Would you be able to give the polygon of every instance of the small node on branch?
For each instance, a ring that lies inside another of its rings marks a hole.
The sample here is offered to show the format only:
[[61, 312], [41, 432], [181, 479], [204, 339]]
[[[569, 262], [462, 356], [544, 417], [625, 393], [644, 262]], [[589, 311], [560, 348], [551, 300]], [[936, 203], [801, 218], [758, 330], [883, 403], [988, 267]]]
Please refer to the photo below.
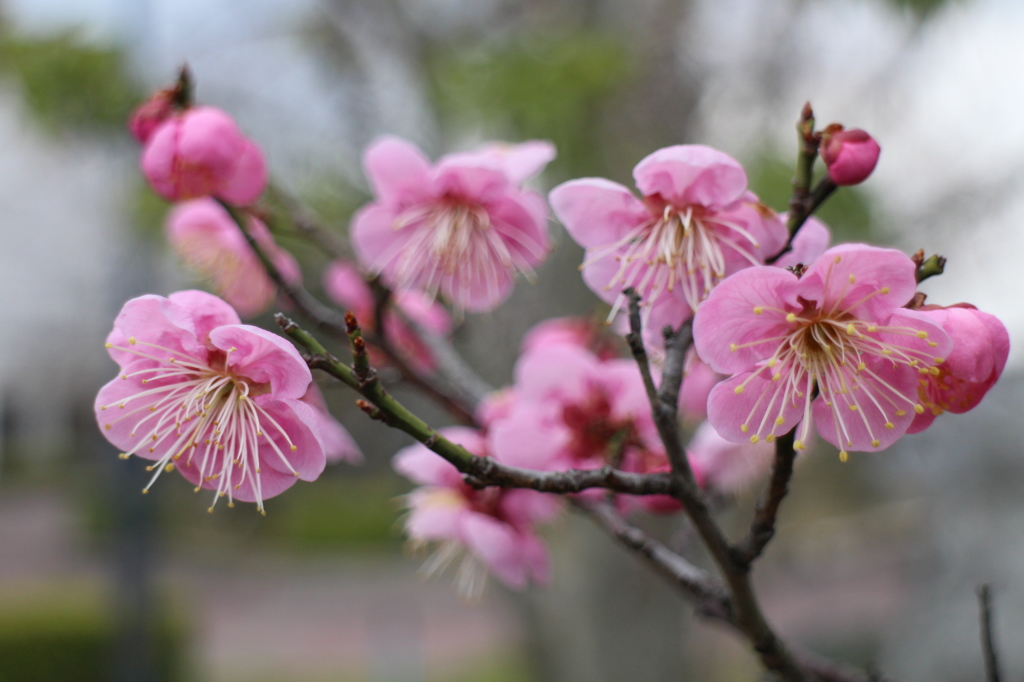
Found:
[[360, 330], [357, 318], [351, 311], [345, 313], [345, 321], [347, 333], [351, 335], [352, 334]]
[[382, 411], [368, 401], [363, 399], [357, 399], [356, 402], [357, 407], [367, 414], [372, 419], [384, 422], [386, 422], [386, 417]]
[[946, 262], [946, 257], [935, 254], [924, 259], [924, 254], [923, 249], [916, 252], [912, 258], [916, 265], [915, 276], [917, 284], [933, 276], [942, 275]]

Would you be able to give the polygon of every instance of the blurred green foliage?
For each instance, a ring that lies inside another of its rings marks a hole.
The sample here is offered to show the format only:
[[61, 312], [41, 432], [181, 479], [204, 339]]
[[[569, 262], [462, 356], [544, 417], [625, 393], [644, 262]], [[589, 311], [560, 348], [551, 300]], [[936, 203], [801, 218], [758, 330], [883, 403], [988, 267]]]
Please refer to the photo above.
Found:
[[17, 77], [20, 82], [26, 103], [44, 125], [55, 131], [71, 128], [99, 128], [122, 127], [133, 106], [143, 98], [142, 92], [129, 75], [123, 53], [119, 49], [86, 45], [74, 31], [50, 37], [25, 37], [6, 32], [0, 35], [0, 69]]
[[628, 51], [620, 39], [608, 34], [583, 31], [558, 35], [520, 37], [503, 45], [467, 49], [463, 46], [454, 46], [436, 55], [428, 64], [439, 112], [457, 128], [485, 121], [488, 127], [510, 137], [551, 139], [558, 147], [559, 157], [552, 165], [556, 173], [563, 176], [593, 173], [600, 166], [599, 117], [603, 103], [608, 101], [633, 70]]
[[[19, 586], [18, 592], [0, 593], [0, 682], [93, 682], [110, 678], [116, 625], [109, 599], [97, 585], [68, 582]], [[185, 638], [184, 620], [171, 616], [167, 610], [160, 610], [162, 616], [156, 624], [155, 647], [157, 682], [174, 682], [187, 680], [183, 662]]]
[[[879, 236], [871, 233], [871, 208], [866, 195], [856, 188], [840, 187], [815, 214], [820, 219], [829, 227], [832, 233], [832, 243], [873, 240], [878, 241]], [[764, 156], [747, 165], [751, 190], [767, 205], [780, 212], [788, 211], [788, 202], [791, 194], [795, 163], [795, 158], [790, 164], [775, 157]]]

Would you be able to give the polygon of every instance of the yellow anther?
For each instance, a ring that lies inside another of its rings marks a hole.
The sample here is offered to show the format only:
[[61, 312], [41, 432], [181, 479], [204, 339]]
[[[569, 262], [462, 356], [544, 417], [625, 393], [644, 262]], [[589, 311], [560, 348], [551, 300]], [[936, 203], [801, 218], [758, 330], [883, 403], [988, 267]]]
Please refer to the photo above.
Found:
[[776, 425], [781, 426], [784, 422], [784, 417], [780, 416], [776, 418], [775, 423]]
[[735, 394], [739, 394], [743, 393], [744, 387], [743, 385], [739, 385], [734, 388], [734, 392]]
[[928, 341], [928, 346], [931, 347], [937, 347], [938, 345], [938, 343], [933, 341]]
[[887, 356], [892, 354], [893, 351], [890, 349], [882, 349], [881, 352], [882, 354]]
[[165, 473], [166, 472], [172, 472], [176, 466], [172, 463], [168, 463], [164, 468]]
[[771, 357], [773, 358], [770, 358], [767, 364], [769, 368], [773, 368], [777, 364], [777, 360], [775, 357]]
[[773, 443], [777, 437], [773, 434], [768, 434], [765, 439], [767, 443]]
[[773, 375], [772, 380], [775, 381], [779, 381], [781, 378], [781, 374], [779, 373], [777, 373]]
[[921, 339], [926, 339], [928, 336], [928, 332], [926, 331], [921, 330], [917, 332], [917, 337]]
[[806, 446], [802, 440], [796, 440], [794, 442], [793, 449], [799, 451], [806, 450]]
[[879, 447], [880, 445], [880, 441], [877, 439], [873, 440], [871, 442], [872, 447]]
[[136, 338], [133, 336], [128, 338], [128, 340], [131, 345], [136, 345]]
[[856, 411], [858, 410], [858, 406], [856, 405], [849, 405], [849, 409], [852, 411]]
[[867, 329], [868, 332], [873, 332], [877, 331], [877, 326], [875, 325], [869, 325]]
[[100, 410], [105, 410], [108, 408], [105, 406], [100, 406]]
[[925, 410], [923, 406], [919, 404], [914, 404], [914, 409], [917, 414], [923, 414]]
[[853, 274], [850, 274], [849, 277], [849, 282], [850, 284], [854, 284], [855, 282], [855, 278]]
[[860, 362], [857, 367], [857, 371], [862, 371], [866, 369], [866, 363], [862, 362]]
[[256, 474], [261, 474], [261, 468], [256, 468], [255, 471]]
[[936, 365], [941, 364], [945, 362], [945, 358], [937, 357], [936, 356], [933, 360]]
[[886, 427], [884, 428], [891, 430], [895, 428], [894, 424], [890, 422], [886, 422], [884, 426]]
[[200, 492], [201, 488], [200, 486], [196, 486], [195, 488], [194, 486], [194, 493], [196, 493]]
[[755, 314], [759, 315], [763, 313], [763, 307], [759, 306], [755, 306], [753, 309], [754, 314]]
[[145, 488], [141, 490], [142, 494], [148, 494], [149, 490], [148, 488]]
[[737, 349], [737, 345], [734, 343], [730, 343], [730, 350], [731, 352], [735, 352]]
[[852, 335], [856, 333], [856, 331], [855, 326], [851, 323], [849, 323], [846, 330], [848, 334]]
[[760, 441], [760, 437], [757, 435], [752, 435], [749, 440], [751, 444], [755, 444]]
[[940, 375], [940, 371], [938, 367], [930, 367], [928, 371], [931, 375], [936, 376]]
[[300, 473], [296, 472], [294, 473], [294, 477], [298, 478]]
[[836, 256], [834, 259], [834, 263], [838, 264], [841, 260], [841, 258], [840, 256]]
[[106, 430], [110, 430], [112, 427], [112, 425], [111, 424], [108, 424], [104, 425], [104, 427]]
[[228, 508], [234, 508], [234, 506], [235, 506], [233, 502], [230, 502], [227, 504]]
[[906, 415], [906, 411], [901, 409], [896, 411], [896, 416], [901, 417]]
[[229, 348], [228, 352], [232, 352], [237, 351], [237, 349], [236, 347], [232, 347], [230, 348]]
[[146, 471], [152, 471], [154, 468], [153, 464], [145, 468]]
[[297, 446], [293, 444], [290, 447], [291, 451], [295, 451], [297, 450]]
[[130, 455], [127, 453], [119, 453], [118, 457], [123, 460], [125, 460], [129, 459]]
[[796, 315], [793, 313], [788, 313], [786, 317], [786, 321], [790, 323], [792, 323], [796, 321]]
[[846, 463], [848, 460], [848, 456], [849, 458], [848, 452], [842, 449], [839, 453], [839, 458], [842, 463]]
[[108, 342], [104, 344], [106, 348], [109, 349], [113, 347], [113, 344], [112, 344]]
[[917, 359], [911, 359], [908, 364], [911, 367], [915, 367], [919, 364], [919, 360]]
[[214, 512], [214, 507], [212, 506], [210, 506], [207, 511], [211, 514]]
[[750, 427], [746, 424], [741, 424], [740, 428], [742, 433], [747, 433]]
[[266, 512], [264, 509], [260, 509], [259, 512], [262, 516], [266, 517]]
[[890, 293], [890, 288], [886, 286], [881, 288], [880, 291], [881, 294], [886, 294]]

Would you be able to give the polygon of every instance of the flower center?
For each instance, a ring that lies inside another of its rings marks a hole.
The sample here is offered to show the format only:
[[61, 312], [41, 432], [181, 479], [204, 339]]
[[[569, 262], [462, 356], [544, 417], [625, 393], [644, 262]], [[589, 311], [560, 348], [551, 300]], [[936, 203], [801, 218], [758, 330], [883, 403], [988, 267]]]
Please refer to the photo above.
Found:
[[[660, 216], [656, 215], [632, 229], [622, 239], [594, 251], [583, 266], [611, 256], [620, 264], [618, 270], [606, 286], [606, 290], [633, 288], [643, 296], [648, 306], [665, 293], [674, 292], [676, 287], [680, 287], [683, 298], [694, 311], [718, 282], [727, 275], [726, 249], [733, 249], [753, 265], [761, 264], [752, 251], [760, 246], [747, 229], [699, 207], [678, 208], [667, 204]], [[624, 297], [619, 296], [611, 315], [618, 311]]]
[[294, 476], [299, 476], [283, 453], [283, 448], [297, 449], [282, 426], [252, 398], [270, 392], [270, 387], [233, 374], [228, 368], [228, 357], [235, 349], [212, 351], [205, 361], [165, 347], [137, 340], [132, 336], [127, 347], [107, 345], [153, 361], [158, 364], [120, 375], [123, 380], [137, 378], [143, 388], [115, 404], [101, 406], [101, 410], [115, 409], [113, 419], [103, 426], [108, 430], [121, 420], [130, 420], [133, 428], [128, 436], [139, 443], [119, 456], [125, 459], [146, 449], [157, 461], [146, 469], [156, 472], [142, 492], [147, 492], [163, 471], [195, 466], [201, 480], [195, 492], [205, 486], [216, 491], [213, 503], [226, 494], [229, 507], [233, 505], [233, 493], [247, 482], [251, 488], [259, 510], [264, 513], [261, 479], [261, 448], [269, 449], [264, 456], [276, 456]]

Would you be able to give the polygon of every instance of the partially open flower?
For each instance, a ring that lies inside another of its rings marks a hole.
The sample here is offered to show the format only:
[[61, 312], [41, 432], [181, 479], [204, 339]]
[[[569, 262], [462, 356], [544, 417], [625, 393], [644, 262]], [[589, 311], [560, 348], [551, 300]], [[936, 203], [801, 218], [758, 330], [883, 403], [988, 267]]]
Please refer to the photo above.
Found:
[[546, 258], [549, 247], [546, 204], [538, 194], [522, 189], [522, 182], [539, 172], [555, 155], [550, 143], [537, 141], [508, 146], [488, 145], [476, 151], [447, 155], [432, 166], [419, 149], [407, 141], [394, 137], [383, 137], [365, 150], [364, 166], [377, 200], [359, 210], [352, 220], [351, 235], [360, 262], [398, 289], [422, 289], [432, 296], [440, 294], [458, 308], [476, 312], [492, 310], [510, 295], [517, 272], [532, 276], [533, 269]]
[[995, 317], [965, 303], [944, 308], [926, 305], [920, 312], [941, 326], [953, 340], [953, 348], [944, 362], [935, 367], [937, 371], [922, 375], [919, 379], [919, 398], [926, 411], [917, 415], [907, 433], [917, 433], [929, 427], [936, 417], [946, 411], [957, 414], [967, 412], [979, 404], [987, 392], [999, 378], [1005, 366], [1009, 351], [1009, 335], [1004, 325]]
[[140, 163], [143, 172], [153, 190], [169, 201], [182, 201], [201, 197], [214, 196], [234, 205], [243, 206], [253, 203], [262, 193], [267, 183], [267, 168], [263, 154], [256, 143], [244, 136], [228, 113], [212, 107], [195, 107], [169, 117], [150, 134], [143, 149]]
[[600, 297], [617, 308], [624, 304], [623, 289], [633, 287], [642, 297], [646, 309], [667, 297], [680, 309], [680, 316], [688, 317], [718, 282], [735, 271], [761, 263], [779, 251], [787, 240], [785, 227], [776, 215], [747, 190], [747, 175], [738, 162], [720, 151], [701, 145], [679, 145], [658, 150], [640, 161], [632, 173], [643, 198], [638, 200], [628, 188], [601, 178], [584, 178], [559, 185], [549, 195], [553, 210], [575, 241], [587, 249], [582, 269], [585, 282]]
[[[422, 487], [414, 489], [406, 499], [410, 512], [405, 522], [405, 531], [414, 543], [441, 543], [422, 570], [429, 575], [441, 571], [461, 557], [456, 576], [459, 591], [467, 597], [478, 597], [484, 588], [488, 570], [510, 587], [522, 590], [530, 581], [542, 584], [548, 580], [548, 554], [534, 527], [538, 524], [550, 520], [560, 509], [559, 499], [531, 490], [490, 487], [478, 490], [467, 485], [455, 467], [419, 443], [398, 451], [393, 460], [394, 469]], [[480, 456], [486, 456], [486, 443], [478, 432], [461, 426], [441, 430], [442, 435]]]
[[709, 420], [722, 437], [734, 442], [772, 440], [799, 425], [794, 447], [805, 448], [813, 416], [819, 435], [842, 450], [874, 451], [887, 447], [905, 433], [916, 415], [924, 412], [918, 393], [918, 377], [937, 372], [953, 345], [945, 330], [922, 313], [901, 308], [916, 292], [915, 266], [909, 257], [895, 250], [852, 244], [830, 248], [799, 277], [789, 271], [772, 267], [751, 268], [733, 276], [718, 286], [696, 313], [693, 336], [698, 353], [716, 371], [734, 376], [713, 388], [708, 401]]
[[[262, 312], [275, 299], [276, 285], [268, 276], [261, 262], [236, 224], [224, 208], [211, 199], [199, 199], [177, 205], [168, 215], [165, 228], [169, 242], [188, 265], [209, 280], [217, 291], [244, 317], [252, 317]], [[250, 216], [247, 229], [286, 280], [291, 283], [301, 282], [301, 272], [298, 264], [291, 254], [277, 246], [266, 225]]]
[[141, 143], [145, 144], [156, 130], [175, 113], [174, 104], [175, 90], [171, 88], [158, 91], [145, 102], [139, 106], [131, 113], [128, 123], [129, 132]]
[[821, 157], [826, 165], [829, 177], [836, 185], [846, 186], [859, 184], [868, 178], [877, 164], [880, 153], [880, 146], [868, 133], [860, 129], [844, 130], [840, 124], [832, 124], [824, 130], [820, 148]]
[[163, 471], [177, 470], [197, 488], [214, 491], [212, 508], [220, 496], [255, 503], [262, 513], [265, 500], [281, 493], [300, 479], [314, 481], [325, 467], [325, 453], [320, 428], [322, 418], [303, 399], [311, 384], [311, 373], [291, 343], [258, 327], [243, 325], [232, 307], [214, 296], [200, 291], [181, 291], [165, 297], [146, 294], [125, 303], [107, 340], [107, 350], [120, 367], [119, 375], [100, 390], [95, 402], [95, 413], [103, 435], [122, 450], [122, 459], [135, 455], [155, 462], [149, 469], [155, 472], [142, 492], [146, 492]]

